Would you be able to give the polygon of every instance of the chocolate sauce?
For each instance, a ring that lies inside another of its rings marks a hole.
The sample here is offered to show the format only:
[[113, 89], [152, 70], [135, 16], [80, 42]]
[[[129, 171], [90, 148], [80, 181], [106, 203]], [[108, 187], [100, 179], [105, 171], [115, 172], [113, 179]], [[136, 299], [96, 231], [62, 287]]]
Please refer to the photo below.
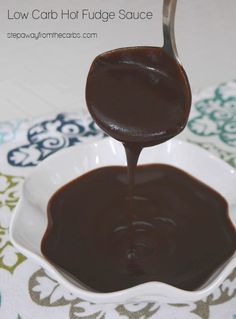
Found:
[[189, 113], [191, 101], [191, 94], [187, 77], [181, 65], [166, 53], [163, 48], [153, 47], [132, 47], [119, 49], [107, 52], [98, 56], [94, 61], [90, 69], [87, 81], [86, 92], [86, 98], [88, 107], [91, 114], [99, 126], [111, 136], [123, 142], [125, 148], [128, 166], [129, 186], [129, 199], [128, 210], [130, 222], [130, 233], [133, 233], [132, 221], [133, 217], [133, 196], [135, 180], [135, 170], [138, 160], [139, 155], [143, 147], [158, 144], [166, 141], [181, 132], [186, 125]]
[[155, 47], [134, 47], [114, 50], [103, 54], [97, 57], [91, 66], [87, 81], [86, 92], [86, 97], [88, 108], [92, 116], [100, 127], [111, 136], [120, 141], [129, 145], [129, 143], [144, 147], [145, 146], [156, 145], [169, 139], [181, 132], [186, 125], [190, 109], [191, 99], [191, 94], [187, 78], [182, 67], [161, 48]]
[[182, 67], [161, 48], [145, 47], [137, 47], [114, 50], [98, 56], [92, 64], [88, 77], [86, 91], [86, 98], [89, 110], [97, 123], [104, 131], [124, 144], [126, 151], [128, 167], [128, 175], [125, 167], [105, 167], [90, 172], [69, 183], [52, 196], [48, 206], [48, 227], [42, 242], [42, 253], [52, 262], [61, 267], [91, 289], [101, 292], [111, 292], [127, 288], [150, 281], [161, 281], [188, 290], [193, 290], [205, 283], [215, 270], [234, 253], [236, 246], [236, 234], [228, 216], [226, 201], [216, 192], [187, 174], [171, 166], [154, 164], [135, 168], [142, 148], [164, 142], [181, 132], [187, 123], [191, 101], [191, 94], [187, 78]]
[[221, 195], [179, 169], [167, 165], [153, 164], [145, 166], [138, 166], [136, 173], [136, 181], [133, 204], [134, 214], [132, 224], [134, 234], [132, 248], [130, 247], [129, 214], [127, 215], [128, 189], [127, 172], [125, 167], [105, 167], [90, 172], [76, 179], [62, 188], [52, 196], [48, 206], [49, 225], [42, 243], [42, 252], [50, 261], [61, 267], [90, 288], [100, 292], [111, 292], [127, 288], [150, 281], [161, 281], [183, 289], [193, 290], [201, 286], [212, 274], [222, 264], [234, 253], [236, 245], [236, 234], [227, 214], [227, 203]]
[[[111, 136], [123, 143], [125, 148], [128, 166], [129, 186], [129, 211], [130, 221], [132, 222], [133, 195], [135, 180], [135, 170], [139, 155], [143, 147], [147, 146], [156, 145], [169, 139], [181, 132], [186, 125], [190, 109], [191, 101], [191, 93], [187, 77], [181, 65], [165, 52], [163, 48], [155, 47], [131, 47], [113, 50], [100, 55], [93, 62], [89, 72], [86, 88], [86, 98], [89, 111], [96, 122], [101, 128]], [[130, 233], [132, 234], [134, 228], [130, 227]]]

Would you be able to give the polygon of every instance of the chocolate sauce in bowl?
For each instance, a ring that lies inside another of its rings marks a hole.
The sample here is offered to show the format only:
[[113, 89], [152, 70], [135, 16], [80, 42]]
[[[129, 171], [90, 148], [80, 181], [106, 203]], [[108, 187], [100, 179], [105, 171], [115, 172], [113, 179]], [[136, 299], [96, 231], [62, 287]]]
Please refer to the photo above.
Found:
[[182, 67], [161, 48], [147, 47], [136, 47], [114, 50], [98, 56], [94, 61], [89, 72], [86, 89], [86, 98], [89, 110], [97, 124], [107, 133], [123, 143], [126, 151], [128, 171], [126, 167], [104, 167], [87, 173], [64, 186], [53, 195], [48, 205], [48, 227], [43, 239], [41, 249], [46, 258], [66, 271], [93, 290], [101, 292], [110, 292], [132, 287], [139, 284], [152, 281], [161, 281], [186, 290], [194, 290], [201, 286], [236, 250], [236, 233], [228, 215], [227, 203], [222, 196], [204, 184], [179, 169], [168, 165], [154, 164], [136, 167], [139, 155], [143, 147], [160, 144], [180, 133], [186, 125], [190, 109], [191, 94], [187, 78]]
[[[128, 181], [126, 167], [106, 167], [94, 170], [78, 178], [66, 185], [54, 194], [49, 203], [48, 208], [49, 223], [47, 231], [42, 242], [42, 252], [50, 261], [68, 272], [92, 289], [101, 292], [110, 292], [132, 287], [139, 284], [151, 281], [161, 281], [183, 289], [193, 290], [201, 286], [215, 271], [222, 264], [234, 253], [236, 245], [236, 234], [227, 212], [227, 203], [221, 195], [181, 170], [171, 166], [158, 164], [137, 166], [135, 188], [133, 200], [133, 209], [135, 213], [132, 220], [133, 234], [130, 233], [130, 220], [127, 212], [128, 196]], [[129, 245], [132, 238], [132, 246]]]

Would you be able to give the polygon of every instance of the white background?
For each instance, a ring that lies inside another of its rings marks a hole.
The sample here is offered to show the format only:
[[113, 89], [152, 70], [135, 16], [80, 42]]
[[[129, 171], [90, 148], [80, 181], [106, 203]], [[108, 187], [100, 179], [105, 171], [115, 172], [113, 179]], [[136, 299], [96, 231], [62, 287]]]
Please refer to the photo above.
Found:
[[[0, 120], [6, 120], [11, 118], [36, 116], [56, 111], [76, 110], [85, 107], [84, 92], [86, 78], [89, 67], [94, 57], [101, 52], [117, 47], [133, 45], [147, 45], [162, 46], [161, 16], [162, 6], [162, 0], [4, 0], [0, 0]], [[188, 74], [193, 90], [201, 88], [227, 80], [236, 78], [236, 0], [179, 0], [177, 5], [176, 24], [176, 39], [180, 58]], [[91, 21], [87, 23], [75, 21], [13, 21], [7, 19], [7, 10], [13, 11], [30, 11], [36, 8], [45, 11], [66, 9], [77, 10], [83, 8], [110, 10], [121, 8], [128, 10], [140, 10], [151, 11], [155, 14], [152, 20], [141, 22], [126, 22], [118, 20], [106, 23]], [[6, 32], [99, 32], [99, 39], [67, 40], [18, 40], [6, 38]]]

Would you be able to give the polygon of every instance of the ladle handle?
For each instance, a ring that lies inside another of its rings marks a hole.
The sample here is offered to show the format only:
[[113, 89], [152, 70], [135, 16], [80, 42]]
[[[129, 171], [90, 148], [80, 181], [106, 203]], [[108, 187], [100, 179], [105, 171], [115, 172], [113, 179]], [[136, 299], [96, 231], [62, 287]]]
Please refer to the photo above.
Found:
[[175, 37], [174, 27], [175, 21], [175, 16], [176, 6], [177, 0], [163, 0], [163, 32], [164, 42], [163, 49], [168, 53], [180, 63], [176, 46]]

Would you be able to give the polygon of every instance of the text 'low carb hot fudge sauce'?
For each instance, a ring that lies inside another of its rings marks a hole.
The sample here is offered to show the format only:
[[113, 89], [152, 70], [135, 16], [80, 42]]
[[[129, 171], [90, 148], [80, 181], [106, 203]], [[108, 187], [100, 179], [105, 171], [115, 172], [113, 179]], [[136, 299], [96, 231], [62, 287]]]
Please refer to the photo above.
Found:
[[136, 47], [115, 50], [98, 56], [93, 62], [88, 77], [86, 91], [87, 104], [93, 118], [102, 129], [110, 135], [123, 143], [126, 151], [128, 169], [119, 166], [101, 168], [90, 172], [76, 179], [63, 187], [53, 195], [48, 206], [48, 227], [42, 242], [42, 253], [52, 262], [58, 265], [90, 288], [100, 292], [111, 292], [127, 288], [150, 281], [160, 281], [188, 290], [193, 290], [201, 286], [215, 271], [223, 263], [234, 253], [236, 246], [236, 234], [233, 226], [229, 219], [227, 203], [221, 195], [189, 175], [178, 169], [167, 165], [153, 164], [136, 167], [139, 155], [143, 147], [160, 144], [181, 132], [187, 123], [191, 101], [191, 95], [187, 78], [181, 66], [161, 48]]

